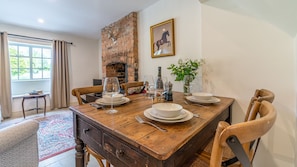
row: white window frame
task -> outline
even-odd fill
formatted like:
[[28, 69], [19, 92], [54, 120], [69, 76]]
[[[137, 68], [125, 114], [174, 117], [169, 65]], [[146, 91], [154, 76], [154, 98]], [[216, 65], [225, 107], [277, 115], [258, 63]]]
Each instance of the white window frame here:
[[[50, 91], [50, 83], [51, 79], [43, 76], [40, 78], [33, 79], [32, 57], [32, 51], [28, 51], [30, 52], [29, 58], [30, 56], [30, 67], [27, 68], [30, 69], [30, 79], [19, 79], [19, 75], [17, 79], [11, 80], [12, 94], [13, 97], [19, 97], [23, 95], [25, 95], [35, 90], [42, 90], [44, 94], [45, 93], [49, 93]], [[52, 44], [51, 42], [37, 41], [25, 39], [16, 39], [12, 38], [11, 40], [9, 37], [9, 45], [19, 45], [26, 46], [30, 47], [30, 50], [32, 50], [32, 47], [38, 47], [50, 49], [52, 53]], [[49, 59], [48, 58], [44, 58], [47, 59]]]

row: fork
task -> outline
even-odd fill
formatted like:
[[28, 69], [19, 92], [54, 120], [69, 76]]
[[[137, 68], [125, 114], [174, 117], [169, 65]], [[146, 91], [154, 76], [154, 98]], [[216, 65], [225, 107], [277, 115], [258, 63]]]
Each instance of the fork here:
[[145, 121], [139, 116], [135, 116], [135, 118], [139, 123], [146, 124], [150, 125], [156, 128], [161, 131], [166, 132], [167, 132], [167, 130], [160, 127], [150, 122], [146, 121]]
[[100, 108], [104, 110], [105, 110], [105, 107], [102, 105], [101, 105], [94, 103], [90, 103], [90, 106], [97, 108], [95, 109], [100, 109]]
[[196, 105], [202, 107], [206, 107], [206, 108], [208, 107], [197, 103], [190, 103], [186, 101], [184, 101], [185, 104], [190, 105]]
[[199, 116], [201, 115], [193, 113], [193, 116], [197, 118], [201, 117]]

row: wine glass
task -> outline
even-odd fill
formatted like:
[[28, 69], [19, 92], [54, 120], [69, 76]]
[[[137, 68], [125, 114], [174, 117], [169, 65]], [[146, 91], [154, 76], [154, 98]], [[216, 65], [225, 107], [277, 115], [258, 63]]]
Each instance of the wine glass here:
[[144, 86], [145, 88], [144, 87], [145, 91], [145, 95], [149, 98], [152, 98], [151, 95], [154, 95], [154, 87], [155, 83], [154, 78], [152, 75], [145, 75], [143, 79]]
[[106, 96], [112, 97], [111, 98], [111, 107], [109, 111], [108, 109], [108, 113], [113, 114], [113, 113], [117, 113], [118, 112], [117, 110], [113, 108], [113, 97], [119, 93], [120, 93], [120, 87], [119, 82], [117, 77], [106, 77], [104, 80], [103, 90], [103, 94]]

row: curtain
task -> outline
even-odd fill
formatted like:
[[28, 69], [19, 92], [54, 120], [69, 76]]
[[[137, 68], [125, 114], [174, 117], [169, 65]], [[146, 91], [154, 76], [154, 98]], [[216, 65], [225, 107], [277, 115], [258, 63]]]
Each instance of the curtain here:
[[70, 103], [70, 95], [69, 74], [69, 65], [67, 43], [66, 41], [62, 41], [54, 40], [53, 43], [53, 56], [52, 63], [51, 84], [51, 109], [62, 108], [69, 107]]
[[[1, 33], [0, 34], [0, 108], [2, 115], [3, 118], [8, 118], [12, 116], [12, 104], [11, 85], [10, 67], [10, 63], [8, 51], [8, 44], [7, 33], [5, 32]], [[1, 120], [1, 116], [0, 118]]]

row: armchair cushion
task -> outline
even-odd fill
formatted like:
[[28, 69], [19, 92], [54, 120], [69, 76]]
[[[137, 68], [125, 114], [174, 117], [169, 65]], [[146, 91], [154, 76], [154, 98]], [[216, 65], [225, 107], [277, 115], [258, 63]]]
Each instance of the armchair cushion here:
[[28, 120], [2, 129], [0, 129], [0, 162], [1, 166], [6, 167], [15, 167], [19, 166], [26, 167], [31, 167], [38, 166], [39, 161], [38, 152], [37, 131], [39, 127], [39, 123], [34, 120]]

